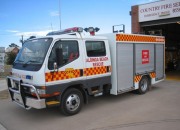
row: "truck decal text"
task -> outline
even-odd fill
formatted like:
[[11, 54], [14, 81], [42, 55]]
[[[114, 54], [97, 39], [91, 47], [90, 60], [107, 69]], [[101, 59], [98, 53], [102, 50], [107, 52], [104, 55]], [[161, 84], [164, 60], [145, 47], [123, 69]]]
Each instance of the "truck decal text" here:
[[93, 67], [104, 66], [104, 61], [108, 61], [108, 57], [96, 57], [94, 58], [88, 58], [87, 57], [86, 62], [92, 62], [92, 65]]

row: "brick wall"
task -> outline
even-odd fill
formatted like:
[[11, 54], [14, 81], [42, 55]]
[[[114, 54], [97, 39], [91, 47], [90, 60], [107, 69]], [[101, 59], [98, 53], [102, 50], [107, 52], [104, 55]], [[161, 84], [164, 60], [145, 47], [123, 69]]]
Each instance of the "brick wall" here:
[[139, 16], [138, 9], [138, 5], [134, 6], [132, 6], [131, 9], [131, 21], [132, 33], [140, 33], [140, 26], [139, 22], [139, 18], [138, 14]]

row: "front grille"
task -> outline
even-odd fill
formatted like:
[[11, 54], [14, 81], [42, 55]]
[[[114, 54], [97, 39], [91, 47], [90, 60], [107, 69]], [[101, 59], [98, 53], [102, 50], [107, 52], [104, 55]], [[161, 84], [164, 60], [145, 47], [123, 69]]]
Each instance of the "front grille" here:
[[19, 83], [15, 81], [13, 81], [13, 86], [11, 87], [15, 90], [19, 91]]

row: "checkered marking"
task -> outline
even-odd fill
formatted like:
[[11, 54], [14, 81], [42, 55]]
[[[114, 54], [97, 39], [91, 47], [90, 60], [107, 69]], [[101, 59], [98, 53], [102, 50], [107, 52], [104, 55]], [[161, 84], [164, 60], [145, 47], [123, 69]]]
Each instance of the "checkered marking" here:
[[75, 69], [77, 70], [66, 71], [52, 72], [47, 73], [45, 74], [45, 78], [46, 82], [57, 81], [58, 80], [62, 80], [74, 78], [80, 77], [80, 69]]
[[151, 74], [150, 72], [150, 77], [153, 78], [157, 77], [156, 76], [156, 73], [152, 72]]
[[103, 67], [99, 67], [85, 68], [84, 71], [84, 76], [88, 76], [100, 74], [104, 74], [107, 73], [107, 66], [101, 66]]
[[[75, 69], [77, 70], [72, 69], [68, 69], [64, 71], [54, 72], [49, 72], [45, 74], [45, 80], [46, 82], [50, 82], [60, 80], [64, 80], [73, 78], [77, 78], [81, 76], [82, 76], [80, 71], [80, 69]], [[103, 67], [99, 67], [85, 68], [83, 71], [84, 75], [83, 76], [89, 76], [93, 75], [104, 74], [110, 72], [111, 72], [111, 66], [101, 66]]]
[[141, 75], [136, 75], [134, 78], [134, 82], [136, 83], [140, 81], [142, 77]]
[[151, 42], [164, 43], [165, 42], [165, 38], [163, 37], [150, 36], [136, 35], [121, 34], [116, 34], [116, 41], [120, 41], [131, 42]]

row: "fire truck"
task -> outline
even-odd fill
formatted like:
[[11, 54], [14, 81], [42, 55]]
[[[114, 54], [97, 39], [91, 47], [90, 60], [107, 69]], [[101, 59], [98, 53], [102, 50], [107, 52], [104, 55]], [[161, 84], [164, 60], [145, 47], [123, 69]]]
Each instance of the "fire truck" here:
[[[13, 64], [12, 71], [12, 75], [7, 77], [7, 82], [8, 88], [12, 101], [17, 104], [28, 110], [32, 108], [41, 109], [53, 106], [59, 106], [63, 114], [68, 115], [73, 115], [78, 113], [81, 109], [83, 105], [88, 103], [88, 96], [100, 96], [106, 93], [117, 95], [134, 90], [140, 94], [145, 94], [150, 89], [152, 85], [161, 81], [165, 78], [165, 66], [164, 62], [165, 52], [165, 38], [161, 36], [155, 36], [134, 34], [114, 33], [95, 35], [95, 32], [100, 29], [91, 27], [89, 28], [74, 27], [60, 31], [50, 32], [47, 36], [39, 38], [35, 38], [27, 40], [18, 54]], [[84, 30], [90, 33], [92, 35], [85, 35]]]

